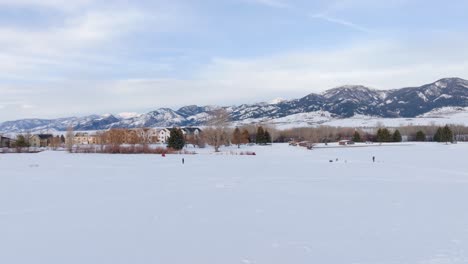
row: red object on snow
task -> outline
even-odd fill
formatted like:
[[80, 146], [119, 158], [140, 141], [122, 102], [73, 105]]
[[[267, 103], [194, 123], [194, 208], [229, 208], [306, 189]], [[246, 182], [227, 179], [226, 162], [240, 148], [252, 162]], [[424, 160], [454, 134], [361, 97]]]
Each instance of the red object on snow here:
[[162, 153], [162, 157], [166, 157], [165, 153]]

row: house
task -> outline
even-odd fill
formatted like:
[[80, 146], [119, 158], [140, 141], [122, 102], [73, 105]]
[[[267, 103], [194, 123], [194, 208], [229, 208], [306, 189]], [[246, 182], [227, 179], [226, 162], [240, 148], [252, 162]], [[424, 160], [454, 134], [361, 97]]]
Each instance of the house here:
[[159, 141], [159, 130], [154, 128], [139, 128], [141, 129], [137, 129], [137, 134], [140, 139], [140, 141], [142, 141], [145, 143], [151, 143], [151, 144], [160, 142]]
[[89, 145], [98, 144], [98, 137], [95, 135], [91, 135], [87, 133], [76, 133], [73, 139], [74, 144], [79, 145]]
[[158, 143], [159, 141], [159, 130], [155, 129], [149, 129], [147, 132], [147, 133], [149, 140], [150, 143]]
[[0, 148], [9, 148], [11, 145], [12, 140], [11, 139], [6, 137], [0, 136]]
[[[181, 128], [180, 128], [186, 140], [189, 136], [197, 137], [200, 136], [201, 132], [202, 132], [201, 129], [194, 127], [183, 127]], [[170, 136], [170, 132], [175, 128], [167, 128], [160, 130], [158, 134], [158, 141], [161, 143], [167, 143], [168, 140]]]
[[184, 127], [186, 128], [182, 128], [182, 130], [185, 136], [199, 136], [201, 133], [201, 129], [200, 129], [196, 127]]
[[167, 143], [167, 142], [170, 137], [170, 133], [172, 129], [173, 128], [165, 128], [161, 130], [160, 130], [158, 134], [158, 141], [161, 143]]
[[29, 138], [29, 142], [31, 147], [48, 147], [51, 143], [54, 136], [51, 134], [36, 134], [38, 135], [33, 135]]
[[340, 146], [353, 145], [355, 144], [355, 142], [350, 140], [342, 140], [338, 142]]

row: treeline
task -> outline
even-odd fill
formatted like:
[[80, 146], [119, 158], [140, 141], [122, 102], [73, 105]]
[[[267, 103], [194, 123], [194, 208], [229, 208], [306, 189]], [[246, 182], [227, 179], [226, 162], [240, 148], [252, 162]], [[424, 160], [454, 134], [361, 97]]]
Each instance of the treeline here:
[[432, 125], [430, 126], [403, 126], [396, 128], [387, 128], [383, 127], [377, 128], [366, 128], [334, 127], [324, 126], [309, 128], [293, 128], [285, 130], [272, 130], [273, 142], [307, 141], [317, 143], [335, 142], [341, 140], [351, 140], [357, 142], [399, 142], [403, 141], [424, 142], [443, 142], [468, 141], [468, 127], [456, 125], [447, 125], [443, 127]]
[[172, 129], [168, 140], [167, 147], [176, 150], [181, 150], [188, 144], [204, 148], [206, 144], [214, 147], [216, 152], [218, 152], [221, 146], [225, 146], [236, 145], [239, 149], [241, 145], [250, 144], [267, 145], [272, 143], [272, 137], [268, 129], [262, 126], [258, 126], [254, 132], [251, 132], [253, 128], [247, 127], [240, 128], [236, 127], [235, 129], [214, 127], [210, 127], [203, 130], [197, 137], [198, 142], [202, 142], [202, 144], [194, 144], [194, 142], [187, 142], [185, 137], [180, 129], [176, 128]]
[[341, 140], [351, 140], [355, 142], [376, 142], [380, 143], [389, 142], [418, 141], [452, 142], [462, 139], [464, 135], [468, 135], [468, 128], [448, 126], [441, 127], [431, 126], [422, 126], [418, 127], [412, 126], [400, 127], [396, 129], [387, 128], [369, 129], [343, 128], [323, 126], [312, 128], [295, 128], [284, 130], [278, 130], [272, 127], [248, 125], [239, 127], [233, 129], [227, 126], [213, 126], [205, 128], [199, 135], [184, 135], [180, 128], [172, 128], [167, 144], [167, 148], [151, 148], [149, 138], [145, 135], [144, 130], [137, 130], [132, 132], [122, 129], [112, 129], [108, 131], [99, 133], [98, 148], [83, 146], [75, 146], [74, 152], [123, 153], [121, 154], [140, 153], [160, 154], [165, 153], [176, 153], [184, 149], [188, 145], [204, 149], [209, 144], [217, 153], [221, 146], [229, 146], [234, 145], [238, 147], [248, 144], [267, 145], [274, 143], [278, 143], [294, 141], [305, 141], [317, 143], [335, 142]]
[[[293, 141], [297, 142], [306, 141], [310, 143], [319, 143], [336, 142], [342, 140], [351, 140], [357, 142], [375, 142], [428, 141], [443, 142], [468, 141], [468, 128], [464, 126], [447, 125], [443, 127], [433, 126], [401, 126], [397, 128], [360, 128], [323, 126], [306, 128], [294, 128], [283, 130], [279, 130], [267, 125], [248, 125], [232, 128], [227, 121], [226, 113], [220, 112], [210, 121], [209, 126], [203, 128], [199, 134], [184, 134], [180, 128], [171, 129], [170, 136], [165, 147], [155, 144], [157, 137], [152, 129], [147, 128], [131, 129], [111, 129], [107, 131], [101, 131], [86, 136], [91, 143], [83, 144], [76, 143], [76, 137], [80, 138], [79, 133], [75, 134], [72, 129], [68, 130], [65, 136], [55, 136], [51, 138], [48, 146], [53, 148], [64, 147], [70, 152], [89, 153], [119, 153], [123, 154], [138, 153], [160, 154], [167, 153], [179, 153], [188, 145], [199, 148], [203, 148], [209, 145], [218, 153], [220, 147], [234, 145], [238, 147], [248, 144], [268, 145], [274, 143], [289, 142]], [[17, 135], [12, 147], [17, 148], [17, 152], [29, 151], [31, 134]]]

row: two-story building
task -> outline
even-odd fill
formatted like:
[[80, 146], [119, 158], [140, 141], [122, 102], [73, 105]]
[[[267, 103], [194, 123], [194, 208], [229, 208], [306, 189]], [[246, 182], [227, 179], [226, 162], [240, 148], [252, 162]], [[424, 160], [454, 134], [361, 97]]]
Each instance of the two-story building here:
[[163, 128], [165, 129], [161, 129], [158, 133], [158, 142], [161, 143], [167, 143], [167, 142], [170, 137], [170, 135], [172, 128]]
[[29, 143], [31, 147], [38, 147], [36, 148], [43, 147], [49, 147], [51, 143], [54, 136], [51, 134], [39, 134], [35, 135], [32, 135], [29, 139]]
[[[200, 136], [201, 132], [202, 132], [201, 129], [200, 129], [196, 127], [183, 127], [181, 128], [180, 128], [185, 138], [187, 139], [188, 136], [192, 136], [196, 137]], [[170, 134], [173, 129], [176, 129], [174, 128], [165, 128], [161, 130], [160, 130], [158, 134], [158, 139], [159, 143], [163, 143], [163, 144], [167, 143], [168, 139], [170, 138]]]
[[97, 135], [93, 135], [88, 133], [81, 132], [75, 134], [73, 139], [73, 143], [77, 145], [88, 145], [99, 144]]

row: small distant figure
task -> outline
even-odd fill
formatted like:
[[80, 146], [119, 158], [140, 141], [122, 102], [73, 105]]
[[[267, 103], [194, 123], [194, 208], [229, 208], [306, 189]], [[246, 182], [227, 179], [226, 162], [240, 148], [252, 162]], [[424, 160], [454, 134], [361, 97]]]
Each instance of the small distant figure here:
[[375, 156], [373, 156], [372, 159], [375, 164]]
[[182, 160], [182, 164], [185, 164], [185, 161], [183, 157]]
[[162, 153], [162, 157], [166, 157], [165, 153]]
[[338, 158], [336, 158], [336, 162], [338, 162]]

